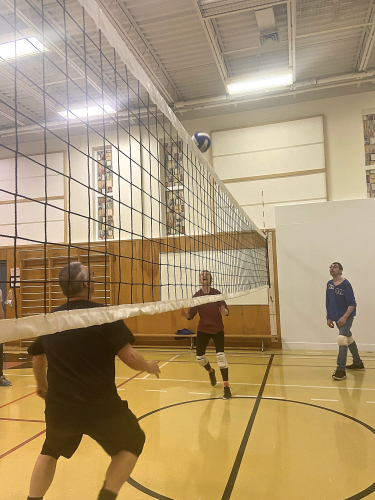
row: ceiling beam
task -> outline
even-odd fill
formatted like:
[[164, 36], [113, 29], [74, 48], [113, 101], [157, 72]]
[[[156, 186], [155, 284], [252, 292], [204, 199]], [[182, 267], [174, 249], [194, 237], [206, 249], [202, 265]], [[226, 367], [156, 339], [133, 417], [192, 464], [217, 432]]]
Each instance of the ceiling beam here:
[[314, 32], [308, 33], [301, 35], [296, 36], [296, 39], [308, 38], [309, 37], [319, 36], [324, 34], [328, 34], [339, 31], [343, 31], [371, 26], [371, 23], [361, 23], [363, 24], [350, 25], [332, 29]]
[[213, 54], [215, 62], [217, 67], [224, 86], [225, 88], [225, 81], [228, 77], [228, 69], [224, 58], [222, 54], [219, 39], [214, 27], [214, 25], [211, 19], [205, 19], [203, 18], [199, 7], [198, 0], [194, 0], [195, 5], [199, 19], [202, 25], [211, 50]]
[[296, 81], [289, 89], [271, 92], [249, 94], [241, 96], [234, 96], [225, 94], [212, 97], [192, 100], [176, 103], [173, 110], [177, 113], [182, 113], [193, 110], [224, 106], [225, 105], [234, 105], [248, 102], [292, 96], [297, 94], [351, 85], [358, 85], [362, 83], [375, 83], [375, 69], [370, 69], [361, 73], [353, 73], [338, 75], [330, 77], [318, 78], [314, 78], [307, 80]]
[[178, 89], [150, 44], [137, 24], [130, 12], [122, 1], [114, 0], [110, 2], [107, 0], [97, 0], [99, 4], [107, 16], [116, 27], [122, 38], [157, 87], [167, 102], [174, 102], [182, 97]]

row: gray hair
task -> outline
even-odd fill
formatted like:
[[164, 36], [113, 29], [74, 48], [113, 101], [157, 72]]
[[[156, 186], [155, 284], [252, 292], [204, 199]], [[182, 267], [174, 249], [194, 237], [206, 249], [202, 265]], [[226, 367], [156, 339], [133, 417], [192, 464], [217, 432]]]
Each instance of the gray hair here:
[[89, 281], [89, 275], [87, 271], [83, 268], [81, 262], [73, 262], [69, 264], [62, 268], [59, 274], [59, 283], [62, 291], [67, 298], [73, 298], [80, 294], [84, 288], [83, 283], [85, 281]]

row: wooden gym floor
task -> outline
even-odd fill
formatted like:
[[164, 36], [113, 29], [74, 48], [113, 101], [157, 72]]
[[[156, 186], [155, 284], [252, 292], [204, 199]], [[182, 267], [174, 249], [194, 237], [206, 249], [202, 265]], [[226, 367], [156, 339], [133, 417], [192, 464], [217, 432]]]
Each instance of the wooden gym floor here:
[[[133, 372], [117, 360], [117, 382], [120, 395], [139, 418], [147, 437], [144, 451], [131, 477], [119, 494], [118, 500], [229, 500], [344, 500], [375, 499], [375, 357], [373, 353], [361, 353], [366, 367], [365, 372], [347, 372], [347, 379], [340, 382], [331, 379], [336, 357], [336, 352], [269, 351], [262, 353], [251, 351], [227, 351], [230, 381], [234, 396], [230, 401], [222, 400], [223, 385], [221, 379], [215, 389], [210, 386], [206, 372], [195, 361], [195, 354], [188, 349], [168, 350], [140, 349], [146, 358], [158, 360], [162, 371], [160, 380], [146, 374]], [[35, 396], [35, 383], [30, 366], [13, 364], [4, 370], [13, 387], [0, 387], [0, 500], [26, 500], [32, 468], [44, 441], [43, 401]], [[60, 459], [54, 482], [46, 496], [45, 500], [96, 500], [109, 459], [97, 444], [85, 437], [72, 460]], [[209, 351], [208, 356], [218, 373], [214, 352]]]

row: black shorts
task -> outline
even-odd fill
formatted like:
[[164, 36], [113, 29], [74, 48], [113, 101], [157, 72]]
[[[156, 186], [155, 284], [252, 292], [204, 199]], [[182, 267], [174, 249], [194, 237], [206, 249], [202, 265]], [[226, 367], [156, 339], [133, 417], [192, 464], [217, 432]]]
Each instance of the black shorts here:
[[81, 411], [58, 407], [47, 403], [45, 412], [46, 422], [46, 438], [42, 448], [41, 454], [51, 456], [57, 459], [62, 456], [70, 459], [77, 449], [84, 434], [97, 441], [107, 454], [113, 457], [121, 451], [128, 451], [137, 456], [141, 454], [145, 440], [145, 435], [139, 424], [137, 419], [128, 407], [127, 401], [121, 401], [110, 407], [96, 411]]
[[211, 334], [199, 331], [197, 331], [196, 346], [196, 352], [197, 356], [202, 356], [205, 354], [207, 346], [212, 337], [214, 343], [216, 352], [224, 352], [224, 332], [223, 330], [215, 334]]

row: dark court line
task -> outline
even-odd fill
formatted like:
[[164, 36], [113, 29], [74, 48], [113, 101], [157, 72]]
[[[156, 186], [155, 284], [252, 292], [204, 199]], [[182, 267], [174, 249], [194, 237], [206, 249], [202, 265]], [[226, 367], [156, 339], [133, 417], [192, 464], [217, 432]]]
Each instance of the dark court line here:
[[36, 420], [28, 419], [12, 418], [8, 418], [0, 417], [0, 421], [11, 421], [26, 422], [37, 423], [41, 423], [45, 424], [45, 420]]
[[231, 496], [240, 467], [255, 419], [262, 397], [271, 366], [273, 361], [274, 355], [272, 354], [269, 360], [267, 368], [258, 394], [247, 426], [240, 446], [230, 475], [221, 500], [229, 500]]
[[118, 388], [132, 380], [142, 374], [146, 372], [142, 371], [135, 374], [135, 375], [129, 378], [123, 382], [116, 386], [116, 388]]
[[44, 430], [40, 432], [23, 442], [19, 444], [13, 448], [9, 450], [1, 455], [0, 454], [0, 459], [4, 458], [6, 456], [22, 447], [43, 434], [47, 431], [44, 428]]
[[174, 500], [169, 497], [164, 496], [142, 485], [136, 481], [129, 477], [127, 481], [131, 486], [153, 498], [155, 498], [159, 500]]
[[36, 392], [35, 390], [34, 392], [27, 394], [17, 399], [11, 401], [0, 406], [0, 408], [2, 408], [20, 400], [35, 394]]

